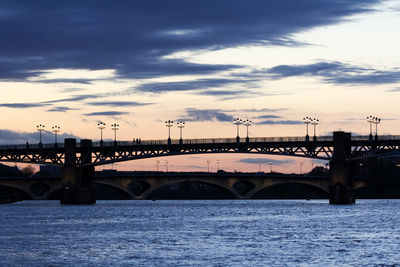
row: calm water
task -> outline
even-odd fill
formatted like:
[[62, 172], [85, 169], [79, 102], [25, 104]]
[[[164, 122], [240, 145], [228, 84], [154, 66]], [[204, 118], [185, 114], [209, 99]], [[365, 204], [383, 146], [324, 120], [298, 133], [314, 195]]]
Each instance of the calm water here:
[[0, 206], [0, 265], [35, 265], [39, 266], [92, 265], [100, 266], [117, 265], [156, 266], [322, 266], [400, 265], [400, 200], [358, 200], [357, 205], [345, 206], [336, 206], [328, 205], [326, 200], [316, 201], [272, 200], [237, 200], [207, 201], [100, 201], [94, 206], [60, 206], [57, 201], [28, 201]]

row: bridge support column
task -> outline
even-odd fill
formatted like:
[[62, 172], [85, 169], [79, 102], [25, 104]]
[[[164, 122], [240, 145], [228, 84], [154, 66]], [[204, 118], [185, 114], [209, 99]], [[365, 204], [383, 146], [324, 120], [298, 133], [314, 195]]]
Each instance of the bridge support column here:
[[[86, 166], [78, 167], [76, 163], [76, 139], [65, 139], [64, 147], [65, 151], [65, 162], [62, 171], [62, 176], [64, 189], [63, 195], [61, 200], [61, 204], [93, 204], [96, 202], [93, 182], [94, 176], [94, 166]], [[92, 140], [81, 140], [81, 164], [86, 164], [91, 163], [91, 154]]]
[[352, 204], [356, 202], [353, 196], [353, 180], [351, 168], [351, 165], [348, 159], [351, 152], [351, 133], [347, 133], [340, 131], [333, 133], [333, 140], [334, 144], [333, 150], [333, 154], [332, 158], [330, 162], [331, 176], [330, 188], [330, 204]]

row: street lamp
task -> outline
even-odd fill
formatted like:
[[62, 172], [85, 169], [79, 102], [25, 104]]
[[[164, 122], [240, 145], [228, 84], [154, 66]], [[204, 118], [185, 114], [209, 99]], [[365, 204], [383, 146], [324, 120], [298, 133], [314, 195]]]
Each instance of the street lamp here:
[[168, 172], [168, 160], [165, 160], [165, 165], [166, 163], [165, 168], [166, 166], [166, 172]]
[[370, 117], [369, 115], [366, 119], [367, 121], [370, 125], [370, 129], [369, 140], [372, 141], [372, 123], [374, 122], [374, 118], [376, 117], [374, 117], [370, 115]]
[[160, 161], [158, 160], [156, 160], [156, 167], [157, 173], [159, 170], [159, 165]]
[[113, 123], [115, 124], [111, 124], [111, 127], [114, 132], [114, 145], [117, 145], [117, 140], [116, 133], [119, 128], [119, 124]]
[[57, 146], [57, 134], [60, 130], [60, 127], [56, 125], [52, 127], [52, 131], [55, 135], [55, 146]]
[[380, 123], [381, 119], [376, 117], [375, 118], [375, 119], [373, 123], [375, 124], [375, 140], [378, 140], [378, 133], [377, 129], [379, 128], [377, 128], [379, 123]]
[[38, 126], [37, 124], [37, 128], [36, 126], [38, 132], [39, 132], [40, 141], [39, 144], [42, 145], [42, 133], [45, 129], [45, 125], [39, 124]]
[[272, 173], [272, 161], [269, 162], [270, 168], [270, 173]]
[[100, 130], [101, 136], [100, 140], [100, 144], [103, 145], [103, 130], [105, 129], [106, 125], [104, 122], [99, 122], [97, 125], [98, 129]]
[[317, 140], [316, 135], [316, 125], [318, 125], [319, 121], [319, 119], [314, 118], [311, 120], [311, 124], [313, 125], [314, 134], [313, 139], [315, 141]]
[[220, 160], [216, 160], [217, 166], [217, 173], [220, 169]]
[[167, 126], [168, 128], [168, 145], [172, 144], [171, 143], [170, 132], [170, 130], [173, 125], [173, 121], [169, 120], [167, 121], [165, 121], [166, 128]]
[[302, 119], [304, 120], [303, 121], [306, 125], [306, 141], [309, 141], [308, 129], [308, 125], [312, 122], [312, 119], [310, 117], [306, 117]]
[[181, 121], [178, 121], [177, 124], [177, 126], [180, 130], [180, 138], [179, 143], [181, 144], [183, 143], [182, 134], [182, 130], [185, 126], [185, 122]]
[[246, 126], [247, 130], [246, 142], [249, 142], [249, 135], [248, 137], [249, 130], [248, 132], [249, 126], [253, 125], [252, 124], [252, 121], [247, 119], [242, 123]]
[[233, 120], [234, 125], [238, 126], [237, 127], [237, 135], [236, 140], [238, 144], [240, 142], [239, 131], [239, 127], [242, 123], [242, 120], [238, 118], [237, 118]]
[[300, 162], [300, 174], [302, 174], [302, 165], [303, 167], [304, 162]]
[[210, 160], [207, 160], [207, 168], [209, 174], [210, 171]]

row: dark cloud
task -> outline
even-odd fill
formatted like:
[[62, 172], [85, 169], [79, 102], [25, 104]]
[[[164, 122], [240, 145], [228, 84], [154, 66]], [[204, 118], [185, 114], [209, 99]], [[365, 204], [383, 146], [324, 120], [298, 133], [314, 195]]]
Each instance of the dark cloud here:
[[287, 110], [287, 108], [275, 108], [277, 109], [270, 108], [262, 108], [260, 109], [245, 109], [242, 111], [247, 112], [261, 113], [266, 112], [276, 112], [280, 111]]
[[303, 122], [299, 120], [300, 121], [294, 120], [267, 120], [263, 121], [257, 122], [257, 124], [268, 125], [290, 125], [303, 124]]
[[87, 84], [92, 84], [90, 79], [41, 79], [36, 82], [45, 83], [70, 83]]
[[339, 62], [320, 62], [316, 63], [301, 65], [282, 65], [276, 66], [264, 71], [256, 71], [252, 73], [255, 75], [269, 75], [270, 78], [277, 79], [298, 76], [306, 76], [319, 77], [324, 81], [329, 83], [340, 84], [381, 84], [396, 83], [400, 81], [400, 69], [396, 69], [384, 71], [370, 68], [354, 66]]
[[195, 64], [175, 59], [166, 59], [165, 56], [180, 51], [202, 49], [218, 49], [242, 45], [258, 44], [269, 45], [300, 45], [290, 37], [296, 33], [325, 25], [335, 24], [356, 14], [370, 11], [373, 4], [379, 3], [379, 0], [350, 1], [320, 0], [282, 0], [262, 1], [256, 0], [242, 1], [220, 0], [187, 1], [183, 0], [160, 1], [156, 0], [140, 1], [109, 1], [105, 0], [71, 1], [56, 1], [4, 0], [1, 4], [1, 10], [0, 79], [22, 79], [39, 75], [44, 70], [61, 68], [97, 70], [102, 69], [115, 69], [120, 77], [133, 78], [145, 78], [172, 75], [213, 73], [238, 67], [234, 65]]
[[[39, 134], [36, 132], [21, 132], [9, 130], [0, 129], [0, 143], [3, 144], [24, 144], [27, 142], [32, 143], [30, 144], [35, 144], [39, 143]], [[42, 134], [42, 142], [45, 143], [54, 143], [55, 139], [54, 133], [50, 131], [43, 131]], [[58, 142], [62, 142], [66, 138], [74, 138], [79, 139], [79, 138], [71, 134], [63, 133], [58, 135]]]
[[153, 103], [143, 103], [128, 101], [99, 101], [97, 102], [90, 102], [86, 103], [86, 104], [94, 106], [108, 106], [112, 107], [129, 106], [133, 107], [136, 106], [140, 106], [149, 105]]
[[[197, 90], [201, 90], [203, 94], [209, 94], [213, 95], [213, 91], [207, 91], [207, 89], [212, 88], [216, 88], [226, 86], [232, 84], [248, 84], [250, 81], [243, 81], [235, 79], [199, 79], [197, 80], [186, 81], [178, 82], [172, 82], [152, 83], [148, 83], [137, 86], [135, 89], [139, 91], [155, 93], [159, 93], [173, 91], [182, 91]], [[245, 93], [241, 90], [238, 90], [236, 94]], [[215, 91], [221, 95], [224, 91]]]
[[88, 99], [99, 98], [105, 96], [101, 94], [96, 95], [92, 94], [90, 95], [77, 95], [70, 97], [59, 99], [46, 101], [43, 103], [47, 103], [51, 104], [53, 103], [68, 102], [73, 102], [80, 101]]
[[215, 109], [208, 109], [204, 110], [189, 108], [187, 109], [186, 110], [186, 116], [181, 120], [186, 121], [224, 121], [222, 122], [229, 121], [233, 121], [233, 117], [231, 115], [227, 114], [223, 111]]
[[47, 110], [49, 112], [66, 112], [72, 110], [77, 110], [75, 109], [63, 106], [57, 106], [59, 107], [54, 107]]
[[129, 112], [112, 111], [106, 111], [102, 112], [95, 112], [84, 114], [86, 116], [116, 116], [129, 114]]
[[296, 161], [290, 159], [282, 160], [271, 159], [263, 158], [243, 158], [245, 159], [240, 159], [238, 162], [249, 164], [260, 164], [258, 163], [265, 164], [270, 164], [271, 161], [273, 165], [292, 164], [296, 162]]
[[7, 103], [9, 104], [3, 103], [5, 104], [0, 104], [0, 107], [14, 108], [21, 109], [27, 108], [40, 107], [44, 106], [44, 104], [40, 103]]
[[275, 119], [282, 118], [281, 116], [268, 114], [269, 115], [264, 115], [258, 116], [255, 118], [260, 119]]

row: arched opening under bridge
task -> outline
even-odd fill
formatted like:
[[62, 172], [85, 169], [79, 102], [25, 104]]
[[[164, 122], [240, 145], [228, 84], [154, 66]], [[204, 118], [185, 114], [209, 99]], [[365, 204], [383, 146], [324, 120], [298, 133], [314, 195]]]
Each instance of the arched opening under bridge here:
[[280, 183], [265, 187], [259, 190], [252, 195], [252, 198], [257, 199], [327, 199], [329, 196], [328, 192], [316, 186], [311, 185], [302, 183], [288, 182], [283, 182], [285, 183]]
[[21, 189], [5, 185], [0, 185], [0, 203], [3, 202], [9, 202], [25, 200], [31, 200], [32, 198], [28, 193]]
[[215, 184], [205, 182], [195, 181], [181, 181], [179, 182], [171, 183], [160, 186], [153, 189], [148, 190], [152, 190], [143, 196], [147, 199], [187, 199], [236, 199], [237, 197], [232, 191], [222, 186]]

